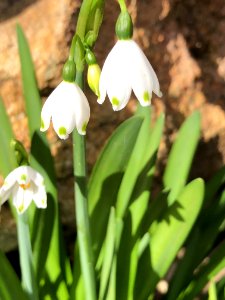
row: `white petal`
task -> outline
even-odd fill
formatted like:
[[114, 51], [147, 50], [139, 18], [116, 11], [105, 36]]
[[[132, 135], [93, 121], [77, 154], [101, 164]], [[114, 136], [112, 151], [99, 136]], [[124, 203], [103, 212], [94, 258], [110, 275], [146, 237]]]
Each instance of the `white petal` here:
[[29, 178], [29, 181], [35, 182], [33, 183], [37, 186], [43, 186], [44, 184], [44, 179], [42, 175], [31, 167], [30, 166], [26, 166], [27, 170], [27, 174]]
[[113, 106], [113, 110], [120, 110], [125, 107], [130, 98], [131, 90], [129, 68], [127, 56], [127, 45], [128, 45], [126, 41], [118, 41], [111, 51], [107, 57], [104, 65], [102, 71], [100, 79], [100, 98], [97, 102], [102, 103], [101, 93], [102, 95], [102, 92], [105, 98], [105, 93], [106, 91]]
[[149, 106], [151, 102], [152, 94], [152, 88], [153, 90], [152, 84], [153, 84], [151, 80], [149, 78], [148, 74], [146, 74], [145, 70], [138, 70], [134, 69], [133, 71], [132, 82], [132, 87], [135, 94], [137, 98], [142, 106]]
[[38, 208], [46, 208], [47, 206], [47, 196], [46, 191], [44, 186], [40, 187], [38, 187], [34, 190], [33, 199], [35, 203]]
[[51, 116], [52, 118], [52, 113], [54, 102], [55, 96], [57, 92], [57, 88], [58, 88], [57, 86], [55, 90], [53, 90], [53, 91], [46, 100], [43, 106], [41, 113], [41, 125], [40, 130], [44, 132], [45, 131], [49, 128], [50, 124]]
[[7, 201], [10, 197], [11, 191], [12, 193], [11, 189], [7, 190], [5, 190], [1, 188], [0, 191], [0, 208], [2, 204]]
[[33, 192], [32, 188], [24, 189], [17, 185], [13, 188], [13, 203], [17, 210], [18, 214], [22, 214], [29, 206], [32, 200], [33, 196]]
[[3, 190], [4, 188], [4, 191], [11, 189], [12, 186], [16, 183], [18, 175], [18, 169], [20, 168], [18, 168], [14, 169], [11, 173], [10, 171], [9, 175], [5, 178], [4, 183], [2, 187]]
[[57, 88], [57, 94], [55, 94], [54, 105], [52, 114], [52, 118], [53, 126], [56, 132], [61, 139], [66, 139], [73, 130], [74, 129], [76, 124], [75, 121], [75, 113], [77, 102], [76, 104], [78, 96], [79, 98], [79, 93], [77, 90], [77, 85], [74, 83], [65, 82], [63, 81]]
[[16, 174], [16, 179], [19, 185], [20, 184], [27, 184], [31, 181], [30, 172], [30, 168], [32, 167], [26, 166], [21, 166], [16, 169], [15, 168]]
[[15, 186], [19, 184], [17, 183], [22, 183], [26, 184], [28, 182], [27, 180], [28, 178], [26, 170], [26, 167], [22, 166], [15, 169], [6, 177], [3, 185], [0, 190], [0, 203], [2, 204], [7, 200], [9, 199], [10, 195], [11, 194], [14, 187]]
[[[161, 97], [162, 95], [161, 90], [160, 92], [159, 82], [157, 77], [156, 74], [147, 58], [141, 49], [135, 41], [131, 40], [130, 41], [130, 48], [129, 50], [130, 54], [133, 58], [132, 62], [134, 69], [135, 69], [139, 72], [141, 71], [142, 75], [144, 73], [147, 78], [148, 76], [148, 80], [152, 82], [151, 87], [152, 85], [152, 89], [157, 96]], [[138, 76], [138, 74], [135, 75]]]
[[76, 109], [75, 113], [76, 127], [79, 134], [84, 135], [86, 134], [86, 127], [89, 121], [90, 115], [90, 107], [87, 99], [85, 95], [81, 89], [77, 86], [77, 90], [79, 95], [76, 100]]
[[0, 193], [0, 205], [1, 205], [6, 201], [9, 199], [11, 193], [13, 188], [17, 181], [18, 168], [14, 170], [6, 177], [2, 187], [1, 186]]

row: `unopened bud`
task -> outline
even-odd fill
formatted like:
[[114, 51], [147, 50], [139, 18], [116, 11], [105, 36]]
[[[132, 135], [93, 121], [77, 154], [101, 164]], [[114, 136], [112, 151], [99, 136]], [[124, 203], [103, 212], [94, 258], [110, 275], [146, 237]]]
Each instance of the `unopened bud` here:
[[98, 64], [96, 63], [88, 66], [87, 78], [88, 84], [91, 89], [97, 96], [98, 97], [100, 96], [99, 87], [99, 82], [101, 71], [101, 70]]

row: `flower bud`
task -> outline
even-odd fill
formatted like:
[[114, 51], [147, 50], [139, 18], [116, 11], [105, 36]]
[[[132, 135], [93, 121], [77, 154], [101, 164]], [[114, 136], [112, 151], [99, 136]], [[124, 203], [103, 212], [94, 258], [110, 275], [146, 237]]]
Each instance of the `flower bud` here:
[[101, 70], [98, 64], [95, 56], [93, 52], [89, 49], [87, 49], [86, 52], [85, 58], [88, 65], [87, 78], [88, 84], [91, 89], [98, 97], [100, 96], [99, 89], [99, 82], [101, 71]]
[[88, 66], [87, 78], [88, 84], [91, 89], [97, 96], [98, 97], [100, 96], [99, 87], [99, 82], [101, 71], [101, 70], [98, 64], [96, 63]]

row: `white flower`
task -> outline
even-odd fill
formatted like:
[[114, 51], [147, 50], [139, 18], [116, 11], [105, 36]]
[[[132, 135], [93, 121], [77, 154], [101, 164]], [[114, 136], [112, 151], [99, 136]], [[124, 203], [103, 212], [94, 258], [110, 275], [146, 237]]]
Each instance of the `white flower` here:
[[102, 70], [99, 86], [100, 92], [100, 96], [97, 103], [103, 104], [107, 93], [114, 110], [117, 111], [123, 109], [129, 101], [132, 89], [142, 106], [149, 106], [151, 102], [152, 91], [161, 98], [161, 94], [158, 79], [151, 65], [142, 51], [135, 41], [130, 39], [128, 40], [118, 40], [117, 42], [107, 57]]
[[23, 213], [29, 206], [32, 201], [33, 200], [38, 208], [47, 208], [47, 197], [43, 177], [39, 173], [29, 166], [20, 166], [14, 170], [6, 177], [3, 185], [0, 190], [0, 207], [12, 194], [13, 203], [17, 210], [19, 214]]
[[90, 116], [90, 109], [89, 104], [86, 97], [83, 92], [76, 83], [72, 82], [62, 81], [50, 95], [46, 101], [42, 109], [41, 116], [41, 126], [40, 130], [45, 131], [49, 128], [51, 117], [52, 119], [53, 127], [57, 134], [61, 139], [66, 139], [73, 130], [76, 127], [80, 135], [86, 135], [86, 127], [88, 123]]

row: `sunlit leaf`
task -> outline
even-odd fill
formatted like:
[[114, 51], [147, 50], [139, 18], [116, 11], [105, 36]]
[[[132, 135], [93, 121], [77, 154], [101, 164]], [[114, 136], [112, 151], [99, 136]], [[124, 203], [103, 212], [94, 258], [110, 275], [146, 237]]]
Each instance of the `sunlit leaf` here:
[[[136, 297], [141, 300], [147, 299], [148, 295], [153, 292], [158, 281], [161, 278], [165, 275], [168, 270], [178, 251], [182, 245], [191, 229], [199, 213], [203, 201], [204, 191], [204, 182], [200, 179], [196, 179], [187, 185], [173, 205], [166, 210], [156, 229], [150, 238], [150, 248], [143, 253], [139, 266], [139, 269], [137, 274]], [[141, 279], [143, 276], [150, 281], [143, 286]]]
[[168, 158], [167, 164], [163, 178], [164, 187], [171, 192], [168, 197], [169, 204], [172, 204], [176, 199], [180, 192], [184, 186], [187, 180], [189, 172], [196, 148], [199, 140], [200, 134], [200, 116], [199, 112], [195, 112], [189, 117], [188, 117], [182, 125], [178, 133], [176, 140], [173, 145]]
[[110, 211], [110, 207], [114, 206], [118, 190], [131, 154], [131, 149], [133, 149], [143, 119], [139, 117], [134, 117], [129, 119], [120, 125], [111, 137], [102, 152], [93, 170], [89, 184], [89, 208], [92, 237], [93, 246], [96, 259], [102, 245], [106, 231], [107, 223]]
[[14, 300], [12, 299], [28, 300], [28, 298], [24, 292], [21, 286], [21, 284], [15, 272], [12, 268], [10, 264], [4, 254], [0, 250], [0, 299], [3, 300]]

